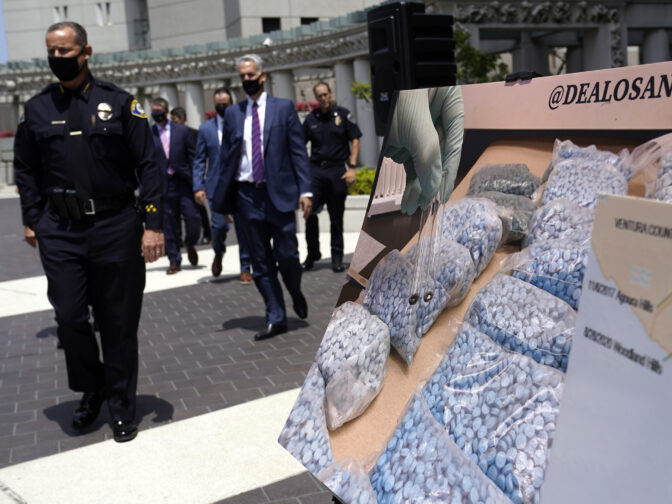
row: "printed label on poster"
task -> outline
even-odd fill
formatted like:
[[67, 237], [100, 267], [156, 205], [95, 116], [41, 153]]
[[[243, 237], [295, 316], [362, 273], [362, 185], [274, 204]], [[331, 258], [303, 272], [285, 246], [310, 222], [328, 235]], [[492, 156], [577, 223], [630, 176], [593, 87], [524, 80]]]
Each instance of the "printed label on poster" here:
[[553, 448], [542, 492], [543, 504], [608, 502], [612, 504], [638, 502], [670, 502], [672, 491], [668, 460], [672, 445], [669, 429], [672, 418], [672, 350], [672, 312], [671, 308], [672, 274], [668, 259], [672, 256], [672, 229], [665, 225], [672, 222], [672, 205], [640, 198], [609, 196], [598, 204], [565, 386]]

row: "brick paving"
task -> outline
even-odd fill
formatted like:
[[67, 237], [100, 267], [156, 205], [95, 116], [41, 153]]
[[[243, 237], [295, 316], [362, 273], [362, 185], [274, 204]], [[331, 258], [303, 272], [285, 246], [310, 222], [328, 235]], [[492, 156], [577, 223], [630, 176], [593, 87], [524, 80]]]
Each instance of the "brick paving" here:
[[[333, 274], [327, 261], [322, 261], [310, 272], [304, 274], [302, 287], [309, 304], [309, 318], [301, 321], [291, 311], [291, 300], [286, 296], [290, 329], [288, 333], [263, 342], [254, 342], [251, 337], [264, 324], [263, 305], [255, 287], [238, 284], [237, 277], [222, 277], [217, 281], [145, 294], [139, 334], [140, 367], [138, 389], [138, 408], [141, 430], [188, 418], [298, 387], [303, 383], [336, 302], [345, 276]], [[71, 415], [80, 397], [68, 389], [63, 353], [56, 348], [54, 313], [50, 310], [0, 318], [0, 468], [102, 441], [111, 437], [106, 407], [95, 423], [79, 436], [70, 426]], [[18, 219], [18, 200], [0, 200], [0, 232], [3, 260], [0, 269], [0, 281], [42, 274], [38, 257], [24, 244], [16, 226]], [[331, 502], [331, 495], [308, 472], [296, 477], [223, 501], [228, 503], [283, 502], [301, 504]]]
[[219, 501], [215, 504], [328, 504], [332, 504], [332, 494], [315, 478], [311, 474], [306, 472], [291, 478], [249, 491], [230, 498]]

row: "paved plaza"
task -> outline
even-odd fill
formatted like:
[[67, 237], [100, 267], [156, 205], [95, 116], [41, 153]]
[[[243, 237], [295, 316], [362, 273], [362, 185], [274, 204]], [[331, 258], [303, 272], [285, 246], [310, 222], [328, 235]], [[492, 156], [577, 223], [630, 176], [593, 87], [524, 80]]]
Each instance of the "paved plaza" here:
[[[140, 371], [138, 390], [140, 433], [135, 441], [123, 445], [112, 442], [105, 406], [98, 420], [80, 436], [69, 425], [79, 396], [68, 389], [63, 352], [56, 348], [56, 329], [37, 252], [23, 242], [18, 199], [5, 190], [0, 205], [0, 454], [0, 503], [95, 502], [126, 502], [329, 503], [332, 495], [275, 442], [319, 345], [346, 276], [332, 273], [328, 257], [303, 276], [303, 289], [309, 304], [309, 318], [300, 321], [291, 310], [291, 301], [286, 294], [290, 332], [264, 342], [253, 342], [252, 335], [264, 324], [263, 305], [255, 287], [238, 283], [237, 247], [233, 230], [228, 239], [223, 275], [217, 279], [210, 277], [211, 249], [199, 247], [201, 259], [198, 267], [185, 266], [181, 274], [165, 276], [166, 259], [148, 266], [147, 284], [139, 333]], [[353, 253], [357, 235], [346, 233], [346, 252]], [[300, 235], [301, 257], [305, 257], [305, 239]], [[324, 254], [329, 239], [326, 234], [321, 240]]]

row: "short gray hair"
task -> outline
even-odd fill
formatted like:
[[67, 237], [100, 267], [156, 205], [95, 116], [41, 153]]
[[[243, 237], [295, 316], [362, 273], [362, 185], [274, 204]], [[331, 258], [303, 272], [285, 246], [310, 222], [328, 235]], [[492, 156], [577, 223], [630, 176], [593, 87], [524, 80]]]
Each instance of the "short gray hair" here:
[[259, 55], [255, 54], [246, 54], [236, 59], [236, 69], [244, 62], [250, 62], [254, 63], [259, 73], [263, 72], [263, 60]]
[[62, 21], [64, 22], [53, 23], [47, 30], [47, 34], [58, 30], [62, 30], [66, 28], [70, 28], [74, 33], [74, 43], [81, 47], [85, 47], [88, 43], [87, 33], [84, 27], [78, 23], [69, 21]]

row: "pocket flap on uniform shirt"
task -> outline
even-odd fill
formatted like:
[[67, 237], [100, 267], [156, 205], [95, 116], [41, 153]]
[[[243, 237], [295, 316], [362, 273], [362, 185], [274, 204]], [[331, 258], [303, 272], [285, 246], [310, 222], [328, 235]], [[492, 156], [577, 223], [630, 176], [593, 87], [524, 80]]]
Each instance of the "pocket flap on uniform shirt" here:
[[37, 140], [54, 136], [63, 136], [65, 128], [65, 124], [59, 124], [53, 125], [42, 126], [35, 128], [35, 135]]

